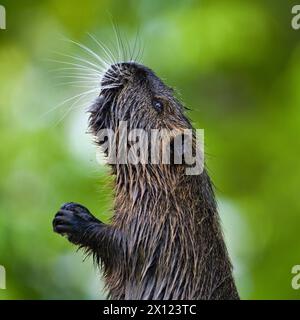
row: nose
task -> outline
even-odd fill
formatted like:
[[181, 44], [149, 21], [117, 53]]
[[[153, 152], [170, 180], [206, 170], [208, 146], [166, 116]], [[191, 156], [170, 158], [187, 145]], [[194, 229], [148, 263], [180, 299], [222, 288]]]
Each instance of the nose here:
[[118, 62], [116, 63], [111, 65], [107, 71], [105, 73], [102, 79], [101, 84], [103, 86], [119, 86], [123, 84], [126, 80], [132, 73], [137, 66], [137, 64], [133, 62]]

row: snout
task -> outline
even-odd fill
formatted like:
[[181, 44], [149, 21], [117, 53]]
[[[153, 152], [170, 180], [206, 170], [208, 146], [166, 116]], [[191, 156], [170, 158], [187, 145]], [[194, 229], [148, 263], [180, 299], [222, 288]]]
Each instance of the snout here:
[[117, 62], [119, 63], [112, 64], [105, 73], [102, 79], [101, 84], [102, 87], [114, 88], [119, 87], [123, 85], [135, 75], [137, 74], [146, 73], [147, 69], [146, 67], [135, 62]]
[[118, 63], [111, 65], [105, 73], [102, 79], [101, 84], [102, 87], [118, 87], [122, 85], [126, 79], [126, 75], [128, 78], [128, 72], [131, 63], [127, 63], [123, 62], [122, 63]]

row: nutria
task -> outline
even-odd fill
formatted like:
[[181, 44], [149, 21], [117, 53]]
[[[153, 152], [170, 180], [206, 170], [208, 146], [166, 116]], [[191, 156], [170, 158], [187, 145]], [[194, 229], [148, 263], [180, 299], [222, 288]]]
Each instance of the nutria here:
[[[222, 235], [212, 183], [205, 169], [199, 174], [187, 175], [185, 170], [187, 166], [185, 162], [178, 164], [171, 160], [170, 164], [141, 164], [121, 163], [111, 164], [112, 172], [115, 177], [115, 192], [114, 213], [110, 224], [105, 224], [96, 219], [84, 206], [74, 203], [67, 203], [61, 207], [53, 222], [54, 232], [67, 236], [68, 240], [94, 256], [96, 263], [102, 267], [109, 299], [239, 299], [232, 273], [232, 267]], [[173, 90], [164, 84], [162, 80], [150, 69], [138, 63], [132, 62], [112, 64], [101, 80], [102, 88], [99, 97], [89, 110], [90, 114], [89, 127], [99, 145], [103, 146], [104, 141], [99, 133], [103, 129], [108, 128], [116, 130], [120, 121], [126, 121], [129, 129], [143, 128], [147, 132], [153, 129], [176, 129], [180, 130], [193, 128], [185, 113], [185, 108], [176, 98]]]

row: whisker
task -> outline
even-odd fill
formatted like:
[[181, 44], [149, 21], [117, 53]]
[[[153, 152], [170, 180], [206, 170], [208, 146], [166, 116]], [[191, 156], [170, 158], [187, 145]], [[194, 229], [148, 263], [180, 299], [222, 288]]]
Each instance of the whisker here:
[[[62, 116], [56, 123], [56, 126], [68, 115], [71, 110], [78, 107], [79, 106], [75, 107], [77, 103], [78, 104], [83, 98], [86, 98], [86, 96], [83, 96], [79, 98], [73, 103], [72, 104], [66, 111]], [[82, 106], [81, 104], [80, 106]]]
[[[112, 23], [113, 27], [117, 42], [118, 52], [118, 60], [120, 63], [123, 59], [124, 62], [124, 57], [122, 60], [122, 46], [123, 48], [122, 42], [120, 38], [120, 34], [117, 26], [112, 20]], [[119, 65], [117, 64], [118, 73], [119, 71], [121, 74], [121, 69]]]
[[103, 71], [103, 70], [100, 66], [93, 63], [87, 60], [76, 56], [64, 54], [62, 53], [56, 52], [56, 54], [58, 54], [62, 56], [71, 58], [78, 61], [83, 62], [93, 67], [98, 70]]
[[[140, 57], [141, 51], [141, 49], [143, 46], [141, 39], [138, 33], [137, 37], [138, 35], [138, 51], [136, 57], [135, 56], [135, 61], [140, 62], [142, 62], [139, 60], [143, 57], [141, 55]], [[143, 53], [142, 54], [143, 56]]]
[[137, 31], [134, 43], [132, 54], [130, 58], [131, 61], [133, 61], [134, 54], [136, 49], [137, 43], [139, 32], [139, 30], [137, 30]]
[[52, 73], [54, 72], [69, 71], [73, 71], [71, 72], [78, 74], [80, 70], [80, 72], [85, 72], [85, 75], [87, 71], [88, 72], [95, 74], [102, 74], [102, 73], [93, 71], [91, 68], [74, 67], [65, 67], [63, 68], [58, 68], [50, 70], [48, 71]]
[[105, 90], [106, 89], [110, 89], [117, 88], [122, 84], [118, 83], [115, 83], [117, 84], [109, 85], [105, 85], [101, 87], [101, 88]]
[[74, 100], [75, 99], [84, 95], [86, 95], [90, 93], [94, 93], [98, 92], [98, 89], [96, 88], [89, 90], [76, 95], [72, 97], [68, 98], [51, 109], [45, 112], [42, 116], [45, 116], [51, 112], [52, 112], [62, 106], [66, 103]]
[[79, 88], [84, 89], [91, 88], [91, 86], [85, 85], [79, 85], [73, 84], [64, 83], [60, 84], [56, 84], [55, 87], [59, 87], [63, 86], [68, 85], [73, 88]]
[[114, 22], [112, 22], [115, 35], [117, 41], [118, 55], [118, 61], [121, 61], [121, 51], [120, 44], [119, 35], [117, 29], [117, 27]]
[[60, 75], [53, 78], [58, 79], [65, 79], [69, 78], [73, 79], [84, 80], [95, 82], [100, 82], [100, 81], [99, 77], [86, 75]]
[[[55, 84], [55, 88], [56, 87], [67, 85], [71, 85], [75, 87], [89, 88], [89, 89], [93, 88], [97, 88], [97, 86], [95, 82], [94, 84], [90, 83], [77, 81], [71, 81], [69, 82], [63, 82]], [[100, 84], [99, 82], [98, 88], [100, 91]]]
[[105, 75], [106, 80], [108, 77], [109, 80], [116, 81], [119, 79], [117, 78], [116, 78], [113, 76], [107, 73]]
[[52, 77], [57, 78], [85, 78], [97, 80], [97, 79], [100, 80], [102, 76], [95, 74], [71, 72], [67, 72], [69, 73], [60, 73]]
[[111, 64], [115, 64], [117, 62], [114, 59], [114, 57], [110, 49], [94, 37], [92, 34], [88, 33], [88, 34], [94, 41], [104, 52], [108, 58], [111, 63]]
[[83, 68], [87, 70], [92, 70], [96, 72], [101, 75], [103, 74], [102, 70], [101, 69], [97, 69], [89, 68], [86, 66], [78, 64], [65, 61], [58, 60], [52, 59], [48, 59], [48, 61], [49, 61], [62, 64], [69, 65], [77, 67], [79, 67]]
[[82, 49], [89, 53], [92, 56], [102, 63], [107, 69], [109, 66], [109, 64], [103, 59], [92, 50], [86, 46], [82, 44], [75, 41], [69, 39], [68, 41], [78, 46]]
[[[61, 122], [70, 112], [76, 108], [81, 107], [85, 104], [90, 105], [94, 99], [96, 94], [98, 95], [103, 90], [112, 90], [107, 92], [107, 97], [111, 97], [115, 106], [117, 97], [112, 89], [119, 89], [123, 84], [119, 76], [126, 76], [123, 69], [120, 64], [129, 61], [137, 61], [142, 53], [142, 47], [138, 30], [132, 47], [129, 38], [123, 35], [117, 25], [113, 23], [113, 27], [116, 39], [116, 44], [113, 48], [104, 44], [93, 35], [89, 33], [87, 34], [97, 46], [92, 46], [101, 49], [100, 55], [89, 47], [79, 42], [74, 41], [70, 39], [63, 39], [66, 41], [79, 47], [81, 50], [76, 49], [79, 54], [67, 54], [56, 52], [54, 53], [66, 59], [61, 60], [51, 59], [48, 60], [62, 65], [63, 67], [52, 70], [60, 73], [54, 78], [60, 80], [55, 86], [60, 86], [67, 85], [78, 88], [86, 89], [85, 91], [70, 97], [58, 104], [53, 108], [42, 115], [46, 115], [62, 106], [67, 106], [57, 124]], [[114, 64], [114, 68], [110, 67]]]
[[121, 36], [121, 32], [120, 35], [120, 39], [121, 47], [123, 52], [122, 55], [123, 59], [121, 60], [126, 61], [126, 58], [127, 54], [125, 46], [123, 40]]
[[139, 59], [138, 57], [139, 62], [142, 62], [142, 59], [144, 55], [145, 45], [141, 44], [141, 51]]
[[131, 51], [131, 49], [128, 38], [125, 34], [124, 36], [126, 51], [126, 57], [125, 61], [130, 61]]

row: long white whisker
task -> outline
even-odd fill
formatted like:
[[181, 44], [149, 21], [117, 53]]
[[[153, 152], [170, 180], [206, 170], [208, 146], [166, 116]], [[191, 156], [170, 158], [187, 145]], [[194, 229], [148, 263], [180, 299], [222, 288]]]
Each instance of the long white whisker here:
[[113, 55], [110, 49], [103, 44], [95, 38], [92, 34], [88, 33], [88, 34], [95, 42], [104, 52], [108, 58], [111, 63], [111, 64], [115, 64], [115, 62], [113, 58]]
[[[69, 85], [72, 87], [76, 88], [89, 89], [96, 86], [92, 85], [87, 85], [89, 84], [84, 85], [84, 84], [82, 85], [74, 83], [74, 84], [71, 82], [68, 82], [64, 83], [59, 83], [55, 85], [55, 87], [59, 87]], [[98, 89], [99, 92], [100, 88], [100, 86]]]
[[137, 44], [138, 37], [139, 33], [139, 31], [138, 29], [136, 35], [133, 49], [132, 54], [130, 58], [131, 61], [133, 61], [134, 56]]
[[[62, 68], [58, 68], [54, 70], [59, 72], [55, 79], [59, 79], [54, 83], [58, 86], [69, 85], [77, 88], [81, 88], [85, 91], [70, 97], [66, 99], [42, 115], [42, 117], [64, 105], [63, 111], [63, 115], [57, 123], [61, 122], [71, 111], [78, 107], [82, 107], [85, 103], [90, 105], [93, 96], [100, 94], [101, 90], [109, 90], [103, 94], [113, 97], [113, 105], [118, 95], [113, 89], [117, 89], [123, 86], [122, 77], [126, 77], [126, 70], [122, 69], [121, 62], [136, 61], [139, 57], [141, 53], [141, 49], [140, 40], [138, 32], [134, 41], [134, 45], [132, 48], [128, 38], [124, 37], [117, 26], [113, 25], [116, 38], [116, 45], [112, 46], [108, 46], [100, 41], [93, 35], [88, 33], [88, 36], [96, 43], [91, 47], [96, 48], [96, 52], [84, 44], [68, 39], [64, 39], [80, 48], [76, 50], [79, 54], [67, 54], [56, 52], [59, 56], [66, 57], [61, 60], [48, 60], [62, 65]], [[101, 55], [96, 54], [99, 46]]]
[[[117, 26], [112, 22], [115, 35], [117, 42], [118, 57], [118, 61], [121, 62], [122, 60], [122, 51], [121, 46], [120, 37]], [[120, 73], [121, 73], [121, 69], [119, 65], [117, 63], [116, 65], [119, 72]]]
[[82, 49], [89, 53], [92, 56], [102, 63], [107, 69], [109, 66], [109, 64], [103, 59], [92, 50], [86, 46], [82, 44], [72, 40], [70, 40], [68, 41], [78, 46]]
[[70, 78], [79, 79], [86, 78], [88, 79], [100, 81], [101, 77], [101, 76], [93, 74], [75, 73], [71, 73], [73, 72], [65, 74], [60, 74], [54, 77], [55, 78]]
[[75, 81], [68, 81], [56, 83], [55, 86], [57, 86], [73, 84], [83, 85], [90, 88], [94, 88], [98, 87], [100, 90], [100, 83], [98, 82], [94, 82], [86, 80], [77, 80], [79, 81], [73, 80]]
[[120, 43], [117, 30], [116, 27], [116, 25], [112, 22], [115, 35], [117, 42], [118, 57], [118, 61], [122, 60], [121, 59], [121, 52]]
[[136, 43], [137, 43], [138, 48], [137, 53], [134, 58], [135, 61], [140, 62], [140, 60], [142, 57], [140, 56], [141, 52], [141, 49], [143, 45], [141, 39], [139, 35], [139, 31], [137, 31]]
[[93, 63], [89, 61], [79, 57], [71, 55], [64, 54], [62, 53], [57, 52], [55, 53], [65, 57], [71, 58], [78, 61], [83, 62], [90, 66], [94, 67], [95, 69], [101, 71], [102, 73], [103, 69], [103, 68], [100, 67], [100, 66]]
[[84, 96], [83, 96], [79, 98], [74, 102], [72, 104], [66, 111], [63, 115], [58, 121], [56, 124], [57, 125], [63, 120], [76, 105], [77, 104], [82, 100], [88, 96], [86, 95]]
[[84, 79], [88, 80], [97, 81], [99, 82], [99, 78], [98, 76], [80, 75], [76, 75], [78, 74], [73, 75], [67, 74], [69, 75], [60, 75], [53, 78], [58, 79], [70, 78], [75, 79], [80, 79], [84, 80]]
[[86, 72], [83, 74], [104, 74], [97, 71], [97, 72], [90, 68], [86, 67], [87, 68], [77, 67], [66, 67], [62, 68], [58, 68], [48, 71], [52, 73], [55, 72], [68, 71], [68, 70], [73, 72], [74, 73], [79, 74], [79, 70], [81, 72]]
[[126, 51], [126, 60], [124, 61], [130, 61], [131, 51], [131, 50], [128, 38], [125, 34], [124, 36]]
[[113, 85], [109, 85], [105, 86], [105, 85], [100, 88], [103, 90], [108, 89], [112, 89], [117, 88], [122, 84], [118, 83]]
[[87, 68], [89, 67], [78, 64], [64, 61], [52, 59], [48, 59], [48, 61], [49, 61], [62, 64], [69, 65], [77, 67], [84, 68], [86, 70], [91, 70], [89, 71], [94, 70], [92, 71], [96, 72], [101, 75], [103, 74], [103, 71], [99, 69]]
[[99, 89], [95, 88], [90, 90], [89, 90], [79, 94], [72, 97], [68, 98], [62, 102], [57, 105], [53, 108], [45, 112], [42, 116], [45, 116], [51, 112], [52, 112], [62, 106], [66, 103], [74, 100], [75, 99], [84, 95], [86, 95], [90, 93], [95, 93], [99, 91]]
[[105, 75], [105, 78], [107, 78], [113, 81], [117, 81], [119, 79], [107, 73]]

